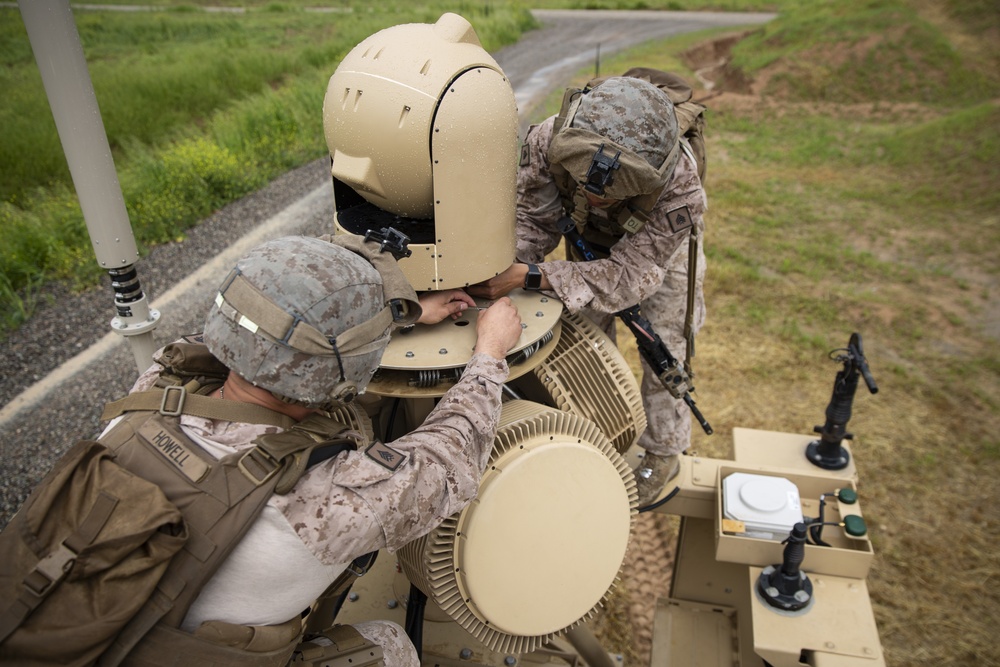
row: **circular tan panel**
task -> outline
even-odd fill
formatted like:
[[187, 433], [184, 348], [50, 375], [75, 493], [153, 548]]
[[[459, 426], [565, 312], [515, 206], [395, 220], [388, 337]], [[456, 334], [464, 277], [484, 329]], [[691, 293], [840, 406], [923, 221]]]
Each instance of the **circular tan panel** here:
[[531, 440], [501, 456], [483, 479], [477, 501], [469, 507], [460, 527], [461, 535], [456, 556], [459, 585], [481, 616], [495, 629], [515, 635], [540, 635], [564, 629], [588, 613], [599, 602], [616, 578], [628, 544], [630, 524], [630, 499], [617, 469], [601, 451], [570, 436], [556, 435]]
[[[368, 386], [368, 392], [374, 395], [409, 399], [416, 398], [439, 398], [458, 381], [465, 366], [450, 369], [422, 369], [400, 370], [380, 368]], [[557, 321], [548, 340], [538, 341], [538, 347], [529, 353], [514, 353], [508, 356], [509, 371], [508, 382], [531, 372], [549, 356], [558, 344], [562, 329], [562, 321]]]
[[[477, 340], [476, 327], [479, 311], [468, 309], [456, 320], [449, 319], [434, 325], [417, 325], [408, 330], [402, 329], [394, 333], [382, 357], [381, 368], [400, 370], [430, 370], [463, 367], [470, 360]], [[524, 327], [520, 339], [510, 353], [514, 353], [535, 343], [554, 327], [563, 311], [561, 302], [538, 293], [515, 289], [509, 296], [517, 307]], [[490, 302], [483, 300], [476, 300], [480, 306], [487, 306]]]

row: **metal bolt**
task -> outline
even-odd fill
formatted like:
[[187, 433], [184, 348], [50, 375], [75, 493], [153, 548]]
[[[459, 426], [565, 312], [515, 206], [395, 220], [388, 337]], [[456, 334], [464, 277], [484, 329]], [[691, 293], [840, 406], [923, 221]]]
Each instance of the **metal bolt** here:
[[517, 663], [517, 659], [513, 656], [506, 656], [503, 663], [509, 667], [513, 667]]
[[538, 311], [534, 314], [537, 318], [541, 318], [545, 315], [543, 311]]
[[526, 329], [527, 328], [527, 324], [526, 323], [522, 323], [521, 326], [522, 329]]
[[413, 351], [407, 351], [405, 355], [408, 358], [412, 358], [415, 356]]
[[440, 350], [439, 348], [439, 354], [442, 355], [446, 355], [448, 352], [449, 351], [445, 348], [441, 348]]
[[810, 596], [808, 592], [804, 590], [800, 590], [795, 592], [794, 596], [797, 601], [801, 602], [805, 602], [809, 600]]
[[387, 602], [387, 608], [391, 609], [395, 609], [398, 605], [398, 604], [397, 600], [393, 599], [392, 599]]
[[774, 587], [767, 587], [765, 590], [766, 594], [771, 597], [776, 597], [780, 594], [779, 593], [778, 589]]
[[541, 303], [548, 303], [548, 299], [547, 297], [543, 297], [540, 299]]
[[348, 598], [351, 602], [355, 602], [359, 599], [359, 595], [357, 593], [351, 592], [353, 593], [350, 593]]
[[471, 649], [467, 648], [463, 648], [460, 652], [460, 658], [464, 660], [468, 660], [472, 657], [472, 653]]

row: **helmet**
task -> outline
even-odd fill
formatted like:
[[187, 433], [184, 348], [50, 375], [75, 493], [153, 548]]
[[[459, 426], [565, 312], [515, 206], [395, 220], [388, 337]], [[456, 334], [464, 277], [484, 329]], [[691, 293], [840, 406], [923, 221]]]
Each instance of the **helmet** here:
[[672, 102], [664, 91], [647, 81], [631, 77], [611, 77], [577, 98], [568, 111], [566, 120], [554, 136], [549, 151], [549, 160], [567, 170], [574, 180], [593, 193], [608, 199], [624, 200], [644, 195], [659, 194], [672, 173], [679, 155], [678, 126]]
[[221, 286], [205, 323], [204, 340], [212, 354], [243, 378], [285, 400], [311, 407], [323, 407], [335, 402], [348, 402], [364, 391], [381, 358], [393, 321], [409, 321], [419, 315], [419, 308], [400, 318], [398, 300], [387, 298], [383, 277], [362, 251], [316, 238], [286, 237], [263, 243], [241, 258]]

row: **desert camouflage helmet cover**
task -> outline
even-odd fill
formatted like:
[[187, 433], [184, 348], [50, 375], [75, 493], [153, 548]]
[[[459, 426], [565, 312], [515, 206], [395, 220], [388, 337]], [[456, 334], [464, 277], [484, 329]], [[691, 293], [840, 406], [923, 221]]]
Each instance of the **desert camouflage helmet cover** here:
[[604, 154], [613, 156], [619, 151], [620, 168], [615, 172], [613, 183], [605, 188], [604, 198], [624, 200], [661, 191], [672, 173], [679, 157], [678, 126], [673, 106], [666, 93], [647, 81], [631, 77], [611, 77], [588, 92], [579, 96], [570, 108], [566, 122], [552, 139], [548, 156], [551, 163], [562, 165], [578, 183], [584, 183], [596, 152], [604, 144]]
[[336, 400], [337, 388], [353, 383], [358, 393], [363, 392], [379, 363], [393, 322], [408, 323], [420, 316], [416, 297], [389, 255], [380, 256], [357, 237], [347, 236], [328, 241], [310, 237], [286, 237], [266, 242], [242, 257], [223, 283], [205, 322], [204, 339], [210, 351], [233, 371], [250, 382], [280, 396], [311, 407], [320, 407]]

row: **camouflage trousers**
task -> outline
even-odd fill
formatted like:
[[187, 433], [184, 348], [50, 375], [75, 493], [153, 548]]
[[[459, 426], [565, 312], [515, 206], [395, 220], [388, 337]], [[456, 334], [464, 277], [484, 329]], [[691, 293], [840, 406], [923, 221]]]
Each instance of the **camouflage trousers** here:
[[[641, 393], [648, 424], [638, 443], [645, 451], [662, 455], [680, 454], [690, 446], [691, 432], [691, 412], [683, 400], [674, 398], [662, 384], [656, 374], [643, 360], [642, 365]], [[642, 314], [652, 325], [674, 357], [683, 362], [686, 357], [686, 341], [684, 337], [684, 327], [687, 308], [689, 243], [682, 243], [670, 259], [664, 281], [659, 290], [640, 304]], [[697, 272], [692, 328], [695, 333], [701, 329], [706, 317], [706, 308], [703, 291], [706, 261], [704, 255], [703, 240], [698, 245]], [[617, 319], [614, 315], [586, 309], [581, 312], [600, 326], [612, 339], [617, 341], [616, 328]], [[619, 323], [622, 328], [621, 335], [631, 339], [632, 335]]]
[[387, 621], [371, 621], [354, 624], [353, 627], [366, 639], [382, 648], [385, 667], [419, 667], [419, 662], [415, 648], [401, 627], [394, 623]]

